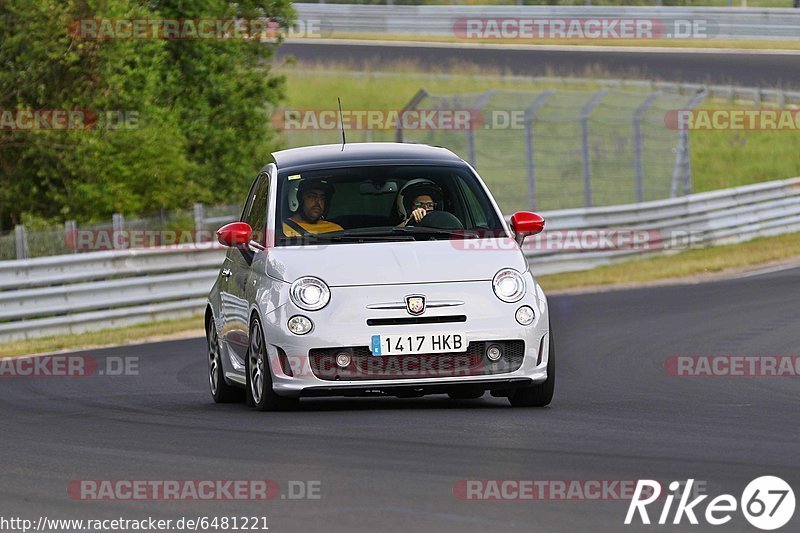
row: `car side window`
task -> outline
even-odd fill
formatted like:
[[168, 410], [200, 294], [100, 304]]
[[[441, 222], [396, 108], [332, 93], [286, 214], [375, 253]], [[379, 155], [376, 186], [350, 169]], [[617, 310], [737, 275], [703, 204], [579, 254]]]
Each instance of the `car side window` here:
[[253, 201], [255, 188], [258, 182], [258, 176], [252, 184], [246, 197], [242, 211], [239, 221], [246, 221], [251, 209]]
[[475, 227], [488, 227], [488, 221], [485, 214], [488, 207], [489, 206], [481, 205], [481, 203], [475, 195], [474, 191], [468, 186], [461, 186], [463, 191], [469, 213]]
[[250, 194], [248, 212], [246, 213], [243, 221], [249, 224], [253, 231], [258, 234], [257, 241], [262, 243], [267, 218], [268, 208], [269, 184], [269, 176], [266, 172], [259, 175], [259, 176]]

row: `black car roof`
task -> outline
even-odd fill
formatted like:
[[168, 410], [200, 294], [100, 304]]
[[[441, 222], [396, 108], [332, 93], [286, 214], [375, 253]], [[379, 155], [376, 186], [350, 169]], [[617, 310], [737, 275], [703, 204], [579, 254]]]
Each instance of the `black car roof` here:
[[288, 149], [272, 153], [279, 170], [286, 170], [292, 168], [328, 166], [340, 166], [348, 164], [391, 163], [404, 164], [457, 163], [464, 164], [463, 160], [448, 149], [418, 144], [379, 142], [373, 143], [346, 143], [343, 150], [341, 144], [320, 145]]

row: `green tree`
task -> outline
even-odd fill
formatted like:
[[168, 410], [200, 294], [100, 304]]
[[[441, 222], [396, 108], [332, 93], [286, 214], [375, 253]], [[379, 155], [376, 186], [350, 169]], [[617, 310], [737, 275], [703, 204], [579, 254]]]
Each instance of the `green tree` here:
[[115, 211], [131, 214], [191, 205], [192, 201], [231, 202], [238, 196], [278, 143], [269, 124], [267, 107], [278, 103], [283, 97], [283, 79], [270, 73], [269, 60], [275, 46], [253, 41], [134, 39], [90, 40], [70, 32], [76, 20], [92, 18], [128, 19], [270, 17], [287, 27], [294, 15], [287, 0], [230, 2], [225, 0], [142, 2], [126, 0], [13, 0], [0, 2], [0, 113], [24, 110], [73, 109], [101, 111], [110, 110], [124, 111], [129, 121], [116, 130], [98, 127], [81, 130], [53, 131], [45, 129], [26, 131], [0, 126], [0, 228], [19, 222], [24, 213], [51, 219], [105, 220]]

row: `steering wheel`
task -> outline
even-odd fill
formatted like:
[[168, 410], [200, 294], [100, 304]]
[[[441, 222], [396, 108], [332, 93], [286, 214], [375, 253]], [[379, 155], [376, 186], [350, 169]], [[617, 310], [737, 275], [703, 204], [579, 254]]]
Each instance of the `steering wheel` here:
[[[441, 229], [464, 229], [463, 225], [459, 219], [450, 212], [438, 210], [440, 211], [431, 211], [418, 223], [415, 225], [422, 227], [427, 227]], [[411, 225], [412, 220], [408, 225]]]

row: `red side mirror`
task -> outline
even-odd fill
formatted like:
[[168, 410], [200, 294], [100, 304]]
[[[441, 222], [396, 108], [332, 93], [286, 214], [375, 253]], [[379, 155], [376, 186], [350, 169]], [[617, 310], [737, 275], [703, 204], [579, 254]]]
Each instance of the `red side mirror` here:
[[217, 232], [218, 241], [222, 244], [229, 247], [242, 247], [248, 245], [251, 239], [252, 231], [251, 227], [246, 222], [233, 222], [220, 228]]
[[517, 241], [521, 243], [525, 236], [530, 235], [537, 234], [543, 231], [545, 223], [545, 220], [539, 215], [535, 213], [522, 211], [514, 214], [511, 218], [511, 225], [512, 229], [516, 235]]

